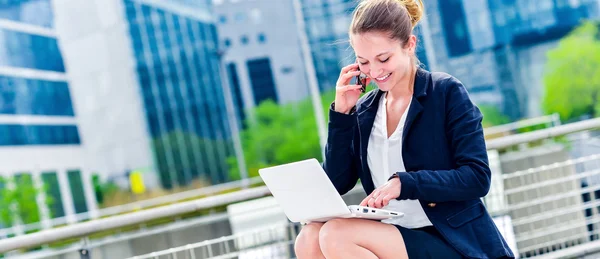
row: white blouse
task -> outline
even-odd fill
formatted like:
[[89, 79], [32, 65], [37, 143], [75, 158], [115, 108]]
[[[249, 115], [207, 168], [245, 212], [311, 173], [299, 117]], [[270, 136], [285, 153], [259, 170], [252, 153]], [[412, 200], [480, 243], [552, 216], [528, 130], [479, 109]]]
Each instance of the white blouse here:
[[[386, 183], [389, 177], [398, 172], [404, 172], [406, 171], [402, 157], [402, 138], [404, 126], [410, 105], [410, 102], [402, 116], [398, 125], [395, 130], [388, 139], [387, 135], [386, 102], [387, 93], [381, 97], [371, 133], [369, 138], [367, 154], [367, 160], [373, 182], [376, 188]], [[420, 204], [418, 200], [400, 200], [392, 199], [387, 206], [382, 208], [405, 213], [404, 217], [384, 220], [382, 222], [390, 224], [395, 224], [407, 228], [418, 228], [432, 225]]]

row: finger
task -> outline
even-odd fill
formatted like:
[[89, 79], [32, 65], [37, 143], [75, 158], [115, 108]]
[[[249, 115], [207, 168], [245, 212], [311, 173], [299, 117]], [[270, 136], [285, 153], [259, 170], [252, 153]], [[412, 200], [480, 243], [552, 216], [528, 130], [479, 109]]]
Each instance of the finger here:
[[366, 206], [368, 205], [368, 201], [371, 199], [372, 195], [372, 192], [371, 194], [367, 196], [367, 197], [363, 199], [361, 203], [358, 205], [362, 206]]
[[343, 93], [355, 90], [359, 90], [363, 87], [359, 85], [345, 85], [343, 86], [336, 87], [336, 92], [344, 94]]
[[359, 76], [361, 72], [359, 71], [352, 71], [345, 73], [339, 76], [338, 84], [345, 85], [349, 83], [353, 77]]
[[391, 195], [387, 194], [389, 195], [385, 195], [385, 198], [384, 196], [382, 200], [382, 204], [383, 206], [381, 207], [384, 207], [388, 205], [391, 199]]
[[375, 200], [372, 196], [368, 201], [368, 207], [374, 207], [374, 204]]
[[373, 191], [372, 196], [376, 199], [380, 196], [381, 192], [379, 189], [377, 189]]
[[340, 73], [340, 77], [345, 74], [349, 71], [353, 69], [357, 69], [358, 67], [358, 63], [354, 63], [349, 65], [348, 65], [342, 68]]
[[384, 196], [385, 196], [387, 195], [383, 194], [381, 195], [375, 199], [374, 204], [375, 208], [382, 208], [383, 206], [383, 200]]

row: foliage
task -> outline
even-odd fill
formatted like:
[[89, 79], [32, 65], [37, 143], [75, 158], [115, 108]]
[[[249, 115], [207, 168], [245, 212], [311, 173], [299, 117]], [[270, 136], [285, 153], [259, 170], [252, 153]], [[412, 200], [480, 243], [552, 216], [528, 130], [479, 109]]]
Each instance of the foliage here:
[[573, 120], [585, 115], [595, 117], [599, 114], [600, 108], [600, 103], [598, 102], [600, 85], [600, 45], [598, 23], [586, 22], [574, 30], [568, 35], [560, 40], [557, 47], [547, 53], [547, 59], [543, 81], [545, 86], [545, 92], [542, 105], [545, 113], [549, 114], [557, 112], [560, 116], [562, 121]]
[[[319, 142], [318, 130], [311, 97], [299, 102], [283, 105], [279, 105], [270, 100], [264, 101], [253, 110], [255, 121], [247, 123], [247, 128], [241, 132], [243, 150], [249, 177], [258, 176], [258, 169], [265, 167], [312, 158], [322, 159], [322, 152]], [[335, 91], [330, 91], [320, 96], [326, 121], [328, 120], [328, 113], [329, 107], [335, 96]], [[228, 160], [231, 180], [240, 179], [236, 158], [231, 156]]]

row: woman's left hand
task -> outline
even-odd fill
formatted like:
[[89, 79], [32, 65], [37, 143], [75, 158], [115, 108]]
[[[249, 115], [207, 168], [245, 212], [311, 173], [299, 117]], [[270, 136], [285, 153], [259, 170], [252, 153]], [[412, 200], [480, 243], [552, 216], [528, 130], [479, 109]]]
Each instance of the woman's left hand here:
[[398, 177], [394, 177], [387, 182], [383, 185], [376, 189], [360, 203], [360, 206], [366, 206], [374, 208], [381, 208], [388, 205], [389, 201], [397, 198], [400, 196], [401, 188], [401, 183]]

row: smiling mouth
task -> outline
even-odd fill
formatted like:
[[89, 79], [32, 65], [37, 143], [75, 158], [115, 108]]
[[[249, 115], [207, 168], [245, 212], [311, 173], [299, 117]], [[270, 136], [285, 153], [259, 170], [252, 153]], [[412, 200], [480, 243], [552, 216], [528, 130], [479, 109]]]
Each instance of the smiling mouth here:
[[392, 73], [388, 73], [388, 74], [382, 77], [376, 78], [374, 78], [378, 81], [383, 81], [388, 78], [391, 74]]

